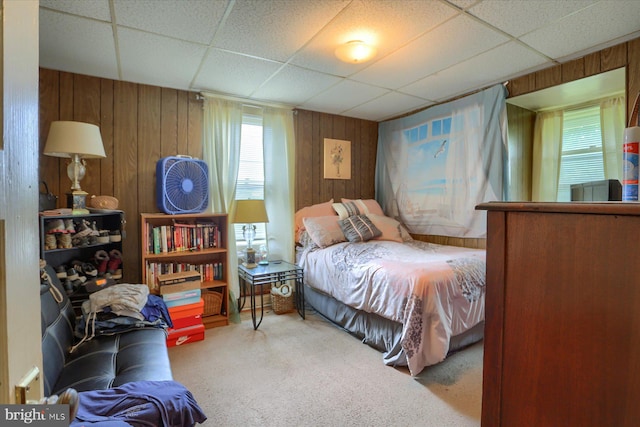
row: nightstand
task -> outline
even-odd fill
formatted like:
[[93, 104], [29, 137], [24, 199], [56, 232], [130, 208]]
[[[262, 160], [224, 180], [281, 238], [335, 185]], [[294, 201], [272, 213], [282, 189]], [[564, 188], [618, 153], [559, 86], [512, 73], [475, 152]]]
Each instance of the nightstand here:
[[[239, 301], [239, 310], [244, 307], [246, 296], [246, 287], [249, 287], [251, 311], [252, 319], [254, 330], [257, 330], [262, 321], [264, 312], [264, 302], [263, 298], [265, 285], [282, 284], [291, 281], [295, 281], [295, 305], [298, 313], [304, 320], [305, 316], [304, 296], [303, 273], [303, 269], [297, 265], [282, 261], [271, 261], [266, 265], [259, 265], [254, 268], [248, 268], [242, 265], [238, 266], [239, 281], [241, 292], [244, 296], [241, 305]], [[259, 287], [259, 293], [261, 302], [260, 311], [260, 318], [257, 320], [256, 293], [256, 287]]]

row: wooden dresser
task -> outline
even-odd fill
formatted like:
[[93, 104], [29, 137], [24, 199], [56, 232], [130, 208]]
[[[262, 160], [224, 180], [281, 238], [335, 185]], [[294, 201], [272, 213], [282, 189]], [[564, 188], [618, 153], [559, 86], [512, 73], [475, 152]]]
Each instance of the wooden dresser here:
[[482, 426], [527, 427], [566, 426], [640, 426], [640, 203], [620, 202], [585, 203], [540, 203], [496, 202], [478, 205], [477, 209], [487, 211], [487, 281], [482, 414]]

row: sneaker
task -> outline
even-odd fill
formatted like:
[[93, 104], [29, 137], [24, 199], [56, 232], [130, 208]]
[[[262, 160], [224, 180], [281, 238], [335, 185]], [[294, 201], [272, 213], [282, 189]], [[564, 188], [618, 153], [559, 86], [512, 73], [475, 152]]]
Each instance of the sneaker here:
[[45, 237], [45, 250], [52, 250], [57, 249], [57, 242], [56, 235], [54, 234], [46, 234]]
[[109, 236], [110, 242], [120, 242], [121, 240], [121, 235], [120, 230], [113, 230], [109, 232]]
[[93, 221], [91, 226], [92, 230], [91, 235], [94, 236], [98, 236], [99, 234], [99, 230], [97, 228], [96, 221]]
[[[122, 262], [122, 256], [121, 252], [116, 249], [112, 249], [109, 253], [110, 258], [108, 263], [107, 270], [112, 276], [115, 280], [114, 276], [119, 267]], [[120, 272], [120, 278], [122, 273]]]
[[77, 233], [72, 239], [72, 246], [75, 247], [81, 247], [88, 246], [90, 242], [89, 241], [89, 236], [77, 236]]
[[99, 235], [97, 238], [97, 242], [100, 244], [105, 244], [110, 242], [109, 231], [107, 230], [101, 230], [99, 231]]
[[46, 233], [48, 234], [67, 233], [64, 222], [62, 219], [56, 219], [48, 222], [46, 226]]
[[60, 279], [66, 279], [67, 277], [67, 270], [65, 265], [61, 265], [55, 268], [56, 274], [56, 276]]
[[79, 279], [79, 276], [77, 270], [74, 268], [72, 267], [67, 270], [67, 279], [71, 281], [74, 281]]
[[71, 219], [65, 219], [64, 221], [66, 233], [75, 233], [75, 229], [73, 220]]
[[78, 227], [77, 231], [75, 235], [77, 237], [85, 237], [90, 235], [93, 233], [93, 229], [89, 225], [88, 221], [83, 219]]
[[107, 252], [103, 250], [100, 250], [95, 253], [94, 257], [98, 275], [101, 277], [105, 275], [107, 271], [107, 265], [109, 261], [109, 256]]
[[92, 278], [97, 276], [98, 272], [98, 271], [95, 266], [89, 263], [83, 263], [81, 268], [83, 272], [87, 277]]

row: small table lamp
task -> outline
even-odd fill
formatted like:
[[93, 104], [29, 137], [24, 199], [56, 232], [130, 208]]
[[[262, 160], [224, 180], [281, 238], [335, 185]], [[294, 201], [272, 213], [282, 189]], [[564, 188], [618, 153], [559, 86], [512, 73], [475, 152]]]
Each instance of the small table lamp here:
[[71, 193], [68, 193], [68, 204], [72, 209], [73, 214], [79, 214], [90, 213], [86, 208], [86, 197], [88, 193], [81, 190], [80, 183], [86, 172], [84, 158], [105, 158], [106, 156], [98, 126], [87, 123], [71, 121], [55, 121], [51, 124], [44, 150], [45, 155], [72, 159], [67, 168], [67, 173], [72, 183], [71, 188]]
[[253, 268], [257, 267], [255, 260], [255, 251], [252, 247], [253, 239], [255, 238], [256, 228], [254, 223], [264, 223], [268, 222], [268, 218], [264, 202], [264, 200], [236, 200], [236, 209], [233, 221], [235, 223], [246, 223], [243, 227], [243, 235], [247, 243], [244, 266], [248, 268]]

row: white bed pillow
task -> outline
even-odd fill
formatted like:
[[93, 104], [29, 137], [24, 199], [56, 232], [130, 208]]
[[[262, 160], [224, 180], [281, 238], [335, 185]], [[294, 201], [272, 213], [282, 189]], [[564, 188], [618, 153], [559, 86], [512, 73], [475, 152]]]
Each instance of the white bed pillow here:
[[344, 234], [338, 222], [340, 218], [336, 215], [329, 215], [331, 216], [308, 217], [303, 218], [304, 226], [308, 234], [317, 246], [323, 248], [346, 241]]
[[333, 203], [333, 208], [340, 218], [340, 219], [344, 219], [352, 215], [366, 215], [371, 214], [384, 215], [384, 214], [379, 204], [373, 199], [358, 199], [354, 200], [346, 199], [341, 199], [342, 203]]

